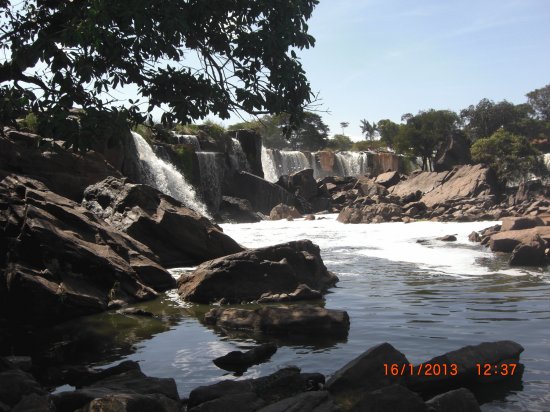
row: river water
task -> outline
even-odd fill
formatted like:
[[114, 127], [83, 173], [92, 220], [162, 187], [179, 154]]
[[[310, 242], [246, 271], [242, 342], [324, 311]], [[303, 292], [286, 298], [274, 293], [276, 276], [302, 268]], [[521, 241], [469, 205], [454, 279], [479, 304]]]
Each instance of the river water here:
[[[241, 337], [223, 336], [201, 324], [199, 319], [210, 308], [206, 306], [182, 304], [174, 291], [156, 301], [140, 305], [158, 315], [153, 319], [135, 318], [110, 313], [79, 319], [77, 327], [67, 325], [48, 331], [48, 341], [37, 344], [47, 348], [50, 359], [62, 352], [63, 361], [105, 366], [127, 359], [138, 360], [145, 373], [154, 376], [175, 378], [181, 395], [186, 397], [192, 388], [224, 379], [241, 379], [262, 376], [287, 365], [296, 365], [306, 372], [321, 372], [328, 375], [373, 345], [388, 342], [405, 354], [411, 363], [418, 363], [448, 351], [485, 341], [515, 340], [526, 348], [520, 359], [525, 366], [522, 381], [485, 396], [482, 411], [550, 411], [550, 273], [546, 268], [510, 269], [505, 257], [496, 256], [484, 248], [467, 240], [468, 234], [494, 224], [494, 222], [459, 223], [424, 222], [347, 225], [337, 222], [333, 214], [324, 219], [313, 221], [265, 221], [253, 224], [224, 224], [224, 231], [246, 247], [257, 247], [307, 238], [319, 245], [326, 266], [340, 277], [340, 282], [326, 297], [324, 307], [348, 311], [351, 321], [350, 333], [346, 341], [336, 341], [321, 336], [311, 341], [278, 341], [279, 349], [270, 362], [253, 367], [241, 377], [237, 378], [214, 366], [210, 360], [231, 350], [252, 348], [257, 342]], [[456, 233], [457, 242], [441, 242], [436, 237]]]

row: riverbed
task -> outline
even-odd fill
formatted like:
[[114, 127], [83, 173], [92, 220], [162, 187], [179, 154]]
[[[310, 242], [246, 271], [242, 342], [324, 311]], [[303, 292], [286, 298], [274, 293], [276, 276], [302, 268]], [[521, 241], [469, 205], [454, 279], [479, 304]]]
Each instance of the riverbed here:
[[[268, 374], [288, 365], [296, 365], [306, 372], [319, 372], [329, 375], [373, 345], [387, 341], [405, 354], [412, 363], [418, 363], [448, 351], [485, 341], [515, 340], [526, 348], [520, 359], [526, 367], [521, 382], [487, 395], [482, 411], [550, 411], [550, 272], [545, 268], [509, 268], [506, 257], [497, 256], [478, 244], [470, 243], [467, 238], [472, 231], [490, 226], [495, 222], [453, 223], [428, 222], [345, 225], [337, 222], [333, 214], [316, 221], [265, 221], [253, 224], [223, 224], [224, 231], [246, 247], [257, 247], [306, 238], [319, 245], [326, 266], [340, 277], [340, 281], [322, 303], [327, 308], [348, 310], [351, 321], [349, 336], [344, 341], [321, 337], [306, 341], [277, 341], [280, 348], [268, 363], [252, 367], [242, 377], [236, 377], [214, 366], [211, 360], [232, 350], [253, 347], [257, 342], [238, 336], [224, 336], [200, 323], [200, 319], [209, 306], [182, 304], [174, 290], [158, 300], [140, 306], [156, 314], [158, 318], [136, 318], [109, 313], [79, 319], [75, 327], [68, 324], [50, 331], [42, 344], [53, 359], [60, 352], [65, 362], [106, 366], [127, 359], [137, 360], [147, 375], [175, 378], [181, 396], [185, 396], [195, 387], [225, 379], [244, 379]], [[451, 234], [457, 235], [457, 242], [442, 242], [435, 238]], [[56, 352], [65, 343], [71, 350]]]

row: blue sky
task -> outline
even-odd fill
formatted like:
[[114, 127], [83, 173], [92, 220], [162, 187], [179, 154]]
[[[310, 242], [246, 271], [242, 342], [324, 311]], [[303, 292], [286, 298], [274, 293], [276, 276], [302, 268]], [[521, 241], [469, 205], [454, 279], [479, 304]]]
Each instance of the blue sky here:
[[432, 108], [458, 111], [486, 97], [496, 101], [505, 99], [517, 104], [526, 101], [525, 93], [550, 83], [550, 0], [321, 0], [309, 22], [310, 32], [316, 39], [316, 47], [299, 53], [314, 91], [319, 91], [323, 105], [330, 113], [321, 115], [333, 133], [341, 133], [340, 122], [347, 121], [351, 124], [345, 132], [356, 140], [361, 139], [359, 124], [360, 118], [375, 121], [386, 118], [399, 122], [402, 114]]

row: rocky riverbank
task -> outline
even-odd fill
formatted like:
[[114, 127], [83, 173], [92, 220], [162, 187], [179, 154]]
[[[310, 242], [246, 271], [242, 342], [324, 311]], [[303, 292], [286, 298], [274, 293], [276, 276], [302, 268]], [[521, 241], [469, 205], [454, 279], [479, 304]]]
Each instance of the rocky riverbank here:
[[480, 410], [474, 393], [499, 387], [521, 379], [523, 368], [519, 360], [523, 348], [515, 342], [499, 341], [464, 347], [416, 365], [411, 364], [404, 355], [388, 343], [374, 346], [333, 373], [328, 379], [320, 373], [302, 372], [298, 367], [286, 367], [268, 376], [237, 381], [227, 380], [192, 390], [188, 398], [180, 398], [174, 379], [149, 377], [142, 372], [138, 363], [126, 361], [107, 369], [67, 368], [63, 371], [64, 381], [76, 389], [51, 393], [39, 383], [31, 373], [32, 363], [27, 357], [0, 358], [0, 411], [81, 412], [146, 412], [180, 412], [225, 411], [229, 408], [240, 411], [261, 412], [308, 411], [312, 412], [365, 411], [389, 412], [400, 411], [439, 412], [474, 412]]

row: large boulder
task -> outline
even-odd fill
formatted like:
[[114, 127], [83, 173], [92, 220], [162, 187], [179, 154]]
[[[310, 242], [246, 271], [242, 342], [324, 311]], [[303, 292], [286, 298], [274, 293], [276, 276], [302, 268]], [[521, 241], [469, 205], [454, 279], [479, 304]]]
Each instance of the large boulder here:
[[[519, 358], [524, 349], [520, 344], [512, 341], [498, 341], [496, 342], [486, 342], [476, 345], [468, 346], [441, 355], [419, 365], [414, 369], [414, 373], [407, 377], [407, 386], [413, 390], [425, 393], [441, 393], [461, 387], [473, 387], [477, 385], [509, 379], [512, 379], [521, 374], [522, 367], [519, 363]], [[425, 371], [426, 365], [439, 365], [441, 371], [447, 370], [447, 373], [442, 372], [436, 374], [435, 366], [432, 374], [428, 375]], [[511, 367], [506, 366], [507, 374], [492, 374], [496, 370], [500, 371], [503, 364], [514, 364], [514, 374]], [[491, 376], [484, 376], [483, 371], [484, 365], [490, 365]]]
[[223, 222], [232, 223], [255, 223], [262, 220], [261, 216], [253, 210], [252, 206], [248, 200], [231, 197], [223, 195], [218, 214]]
[[83, 206], [103, 221], [148, 246], [158, 257], [161, 264], [165, 267], [187, 266], [197, 264], [212, 259], [241, 251], [244, 249], [223, 232], [219, 226], [213, 224], [206, 218], [185, 206], [180, 202], [146, 185], [128, 183], [125, 179], [111, 177], [85, 189]]
[[389, 171], [391, 172], [386, 172], [381, 174], [376, 177], [375, 182], [387, 188], [388, 188], [395, 185], [400, 182], [400, 176], [399, 172], [395, 171]]
[[302, 218], [302, 216], [298, 210], [293, 206], [289, 206], [282, 203], [277, 205], [270, 211], [269, 216], [270, 220], [276, 220], [287, 219], [292, 220], [296, 218]]
[[337, 282], [338, 278], [326, 269], [321, 257], [319, 247], [308, 240], [300, 240], [262, 248], [248, 250], [203, 263], [189, 276], [184, 274], [178, 279], [179, 293], [182, 298], [189, 301], [200, 303], [208, 303], [224, 299], [229, 302], [255, 301], [261, 298], [264, 293], [293, 293], [301, 283], [319, 291], [325, 291]]
[[234, 173], [231, 186], [227, 190], [226, 195], [240, 198], [248, 200], [251, 204], [254, 210], [262, 213], [268, 215], [273, 207], [280, 203], [291, 205], [297, 205], [297, 201], [296, 196], [292, 194], [283, 188], [267, 181], [262, 178], [250, 173], [242, 171], [238, 173]]
[[256, 132], [257, 131], [247, 129], [233, 130], [234, 136], [239, 142], [241, 146], [253, 174], [263, 179], [264, 176], [261, 159], [262, 143], [261, 135]]
[[0, 182], [0, 245], [5, 252], [0, 258], [0, 317], [25, 322], [41, 322], [50, 323], [105, 310], [110, 300], [120, 299], [129, 302], [142, 301], [156, 297], [157, 293], [175, 287], [175, 282], [171, 275], [156, 262], [157, 258], [147, 247], [129, 236], [107, 225], [78, 204], [52, 192], [39, 181], [24, 177], [11, 175]]
[[399, 376], [394, 376], [386, 370], [389, 366], [394, 364], [401, 368], [402, 365], [410, 364], [405, 355], [397, 350], [390, 343], [384, 343], [371, 348], [335, 372], [327, 382], [326, 387], [331, 393], [341, 399], [344, 398], [357, 400], [361, 394], [400, 382], [403, 379]]
[[122, 176], [119, 171], [109, 164], [101, 154], [91, 151], [83, 155], [66, 150], [55, 142], [39, 147], [40, 136], [8, 129], [0, 138], [0, 179], [14, 173], [31, 177], [42, 182], [51, 190], [74, 201], [80, 201], [86, 187], [104, 179], [109, 176]]
[[305, 169], [300, 171], [292, 173], [289, 175], [284, 175], [279, 178], [277, 184], [285, 189], [289, 192], [301, 197], [308, 201], [312, 200], [318, 193], [317, 183], [313, 175], [313, 169]]
[[550, 226], [538, 226], [533, 228], [517, 230], [500, 231], [491, 235], [489, 242], [489, 246], [493, 252], [502, 252], [511, 253], [516, 246], [523, 244], [531, 244], [533, 240], [539, 237], [547, 243], [550, 242]]
[[265, 306], [257, 309], [217, 308], [210, 310], [205, 316], [205, 323], [216, 327], [227, 332], [235, 331], [251, 333], [253, 335], [304, 337], [313, 336], [320, 336], [338, 339], [347, 337], [350, 324], [348, 313], [344, 311], [326, 309], [310, 305], [293, 305], [289, 306]]
[[[255, 379], [249, 379], [237, 381], [231, 380], [222, 381], [212, 385], [198, 387], [190, 392], [188, 406], [188, 412], [211, 411], [227, 411], [231, 406], [233, 410], [244, 411], [255, 411], [268, 404], [273, 404], [283, 399], [291, 398], [305, 392], [318, 390], [325, 380], [323, 375], [316, 373], [300, 373], [300, 369], [296, 367], [288, 367], [279, 370], [272, 374]], [[291, 412], [297, 409], [283, 409]]]
[[436, 396], [427, 401], [426, 404], [431, 408], [431, 412], [481, 412], [479, 405], [473, 393], [464, 387], [459, 389], [453, 390]]

